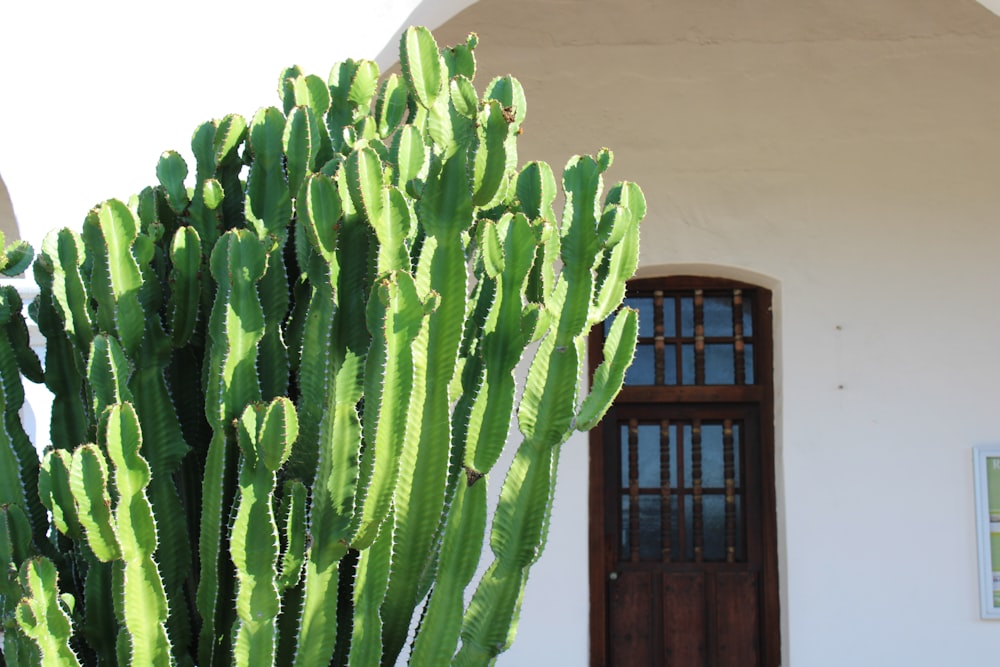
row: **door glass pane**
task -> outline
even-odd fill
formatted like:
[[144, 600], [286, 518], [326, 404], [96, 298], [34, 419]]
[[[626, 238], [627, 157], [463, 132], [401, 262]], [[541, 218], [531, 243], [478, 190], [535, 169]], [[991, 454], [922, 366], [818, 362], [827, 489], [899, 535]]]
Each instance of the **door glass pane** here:
[[[669, 560], [675, 561], [681, 559], [680, 548], [680, 522], [678, 497], [672, 494], [669, 500], [669, 524], [667, 532], [669, 535], [669, 544], [663, 547], [669, 546], [670, 551], [669, 556]], [[663, 560], [668, 560], [666, 553]]]
[[747, 343], [744, 347], [745, 382], [747, 384], [755, 384], [754, 367], [754, 347], [752, 343]]
[[680, 325], [680, 335], [686, 337], [694, 337], [694, 316], [693, 297], [682, 297], [680, 301], [681, 320]]
[[694, 561], [693, 521], [692, 504], [692, 497], [685, 497], [683, 521], [684, 531], [684, 539], [683, 560], [688, 561]]
[[675, 298], [663, 297], [663, 318], [664, 330], [663, 335], [666, 337], [675, 337], [677, 333]]
[[686, 385], [693, 385], [695, 382], [695, 353], [693, 344], [684, 344], [682, 347], [682, 357], [681, 384]]
[[704, 530], [704, 548], [703, 555], [706, 560], [720, 561], [725, 560], [725, 499], [723, 495], [712, 495], [704, 495], [702, 499]]
[[640, 559], [660, 561], [662, 548], [661, 499], [660, 495], [644, 495], [639, 497], [640, 527]]
[[745, 292], [743, 294], [743, 336], [749, 336], [753, 335], [752, 300], [752, 297]]
[[638, 428], [638, 451], [639, 465], [638, 478], [640, 487], [649, 488], [659, 488], [661, 483], [660, 462], [660, 430], [658, 425], [652, 424], [640, 424]]
[[[702, 423], [702, 483], [704, 487], [713, 487], [720, 488], [724, 486], [723, 431], [723, 424], [716, 424]], [[687, 458], [690, 466], [690, 451]]]
[[[629, 297], [624, 300], [624, 305], [638, 310], [639, 314], [639, 324], [638, 335], [641, 337], [650, 337], [654, 336], [654, 306], [652, 298], [640, 297]], [[610, 330], [610, 326], [614, 318], [607, 318], [605, 321], [605, 335]]]
[[678, 384], [677, 371], [676, 346], [672, 345], [665, 345], [664, 352], [664, 376], [663, 380], [665, 385], [674, 385]]
[[[658, 489], [661, 485], [661, 455], [660, 428], [658, 424], [638, 424], [638, 444], [637, 448], [638, 464], [636, 473], [639, 486], [645, 488]], [[619, 443], [621, 462], [621, 487], [625, 489], [629, 488], [632, 472], [630, 467], [628, 425], [623, 423], [619, 429]]]
[[733, 337], [733, 305], [731, 296], [710, 296], [706, 295], [704, 299], [704, 319], [705, 335], [711, 337]]
[[625, 385], [650, 385], [654, 384], [654, 374], [655, 370], [654, 363], [654, 346], [651, 344], [641, 344], [636, 347], [636, 352], [633, 363], [626, 372], [625, 381]]
[[705, 349], [705, 384], [733, 384], [735, 380], [735, 364], [734, 347], [730, 342], [725, 344], [706, 344]]

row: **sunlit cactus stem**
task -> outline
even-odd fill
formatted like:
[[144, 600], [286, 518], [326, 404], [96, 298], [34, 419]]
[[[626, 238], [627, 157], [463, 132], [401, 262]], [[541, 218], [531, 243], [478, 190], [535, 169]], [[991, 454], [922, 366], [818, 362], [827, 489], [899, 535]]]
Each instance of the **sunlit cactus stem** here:
[[[569, 158], [560, 181], [546, 162], [518, 163], [517, 143], [527, 120], [526, 92], [512, 75], [476, 83], [476, 36], [443, 50], [425, 28], [410, 28], [400, 37], [401, 71], [384, 77], [372, 60], [337, 63], [326, 80], [289, 66], [279, 75], [279, 105], [201, 123], [191, 138], [192, 165], [178, 151], [166, 150], [150, 165], [156, 181], [131, 200], [107, 200], [86, 213], [81, 232], [63, 228], [47, 235], [32, 271], [40, 290], [29, 310], [46, 342], [44, 371], [30, 344], [15, 288], [0, 285], [0, 557], [5, 666], [391, 666], [405, 657], [414, 666], [491, 665], [513, 640], [531, 567], [544, 552], [562, 447], [574, 430], [595, 428], [618, 392], [636, 348], [637, 313], [620, 305], [637, 263], [645, 202], [637, 185], [625, 182], [604, 189], [611, 151]], [[44, 383], [53, 393], [51, 445], [40, 460], [18, 417], [24, 401], [22, 379]], [[580, 396], [587, 334], [593, 326], [606, 326], [604, 353], [586, 396]], [[0, 274], [22, 273], [31, 262], [31, 248], [17, 242], [0, 251]], [[492, 562], [479, 567], [487, 533]]]

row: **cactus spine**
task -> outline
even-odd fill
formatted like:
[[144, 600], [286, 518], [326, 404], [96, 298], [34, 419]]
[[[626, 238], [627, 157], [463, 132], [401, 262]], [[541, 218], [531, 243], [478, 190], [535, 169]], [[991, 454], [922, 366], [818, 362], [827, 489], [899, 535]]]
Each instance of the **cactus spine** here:
[[[518, 166], [517, 141], [527, 109], [523, 89], [512, 76], [494, 79], [480, 96], [474, 83], [476, 39], [441, 50], [427, 29], [411, 28], [401, 38], [402, 74], [383, 78], [370, 60], [336, 64], [327, 81], [288, 67], [279, 80], [280, 106], [201, 124], [192, 137], [193, 169], [174, 151], [164, 152], [156, 165], [156, 182], [128, 204], [110, 199], [87, 214], [81, 234], [64, 228], [47, 236], [33, 270], [41, 292], [30, 310], [47, 341], [45, 372], [29, 346], [19, 297], [11, 287], [0, 288], [0, 547], [7, 572], [0, 581], [6, 665], [393, 665], [410, 633], [415, 632], [411, 665], [488, 665], [512, 641], [528, 571], [544, 549], [561, 446], [574, 429], [592, 429], [611, 404], [635, 350], [637, 316], [620, 304], [638, 259], [638, 229], [646, 206], [638, 186], [620, 182], [603, 194], [611, 153], [571, 158], [561, 177], [565, 204], [557, 216], [558, 183], [545, 162]], [[52, 447], [39, 462], [16, 415], [23, 402], [22, 376], [53, 391]], [[589, 396], [577, 397], [587, 331], [616, 312]], [[17, 273], [29, 266], [31, 249], [16, 243], [0, 253], [0, 272]], [[487, 531], [494, 559], [465, 603]], [[521, 436], [509, 470], [497, 471], [514, 417]], [[488, 526], [487, 485], [501, 483], [499, 504]], [[531, 356], [520, 403], [515, 370]]]

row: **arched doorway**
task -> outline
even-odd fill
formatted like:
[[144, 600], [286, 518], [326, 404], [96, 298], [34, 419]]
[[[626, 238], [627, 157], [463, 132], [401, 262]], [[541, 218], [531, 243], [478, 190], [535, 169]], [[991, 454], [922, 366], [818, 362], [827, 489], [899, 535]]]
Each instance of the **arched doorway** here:
[[[639, 347], [622, 392], [603, 421], [590, 435], [590, 502], [591, 664], [604, 667], [668, 666], [673, 667], [777, 667], [780, 658], [775, 497], [771, 292], [745, 282], [695, 277], [634, 279], [629, 285], [626, 303], [640, 311]], [[604, 330], [597, 326], [590, 339], [592, 364], [598, 364]]]

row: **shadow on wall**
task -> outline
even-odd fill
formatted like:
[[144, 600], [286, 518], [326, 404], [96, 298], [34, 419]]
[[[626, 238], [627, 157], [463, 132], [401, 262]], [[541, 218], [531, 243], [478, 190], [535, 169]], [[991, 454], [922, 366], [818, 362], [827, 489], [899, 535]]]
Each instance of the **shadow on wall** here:
[[20, 238], [17, 224], [11, 200], [6, 187], [0, 176], [0, 230], [5, 236], [7, 243]]

